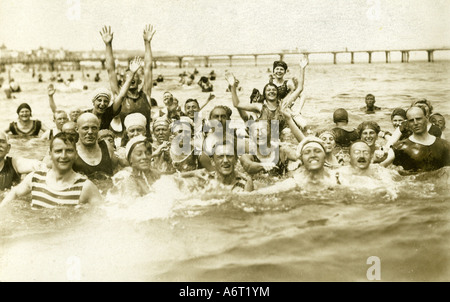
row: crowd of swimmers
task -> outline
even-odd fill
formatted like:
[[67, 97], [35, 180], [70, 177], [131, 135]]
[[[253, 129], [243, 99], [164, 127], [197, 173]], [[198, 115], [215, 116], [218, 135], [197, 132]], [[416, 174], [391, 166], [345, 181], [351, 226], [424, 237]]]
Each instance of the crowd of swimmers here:
[[[0, 209], [21, 196], [30, 194], [32, 208], [77, 205], [83, 203], [99, 203], [103, 198], [96, 185], [97, 180], [110, 179], [114, 185], [110, 190], [129, 198], [145, 196], [153, 191], [152, 185], [162, 177], [171, 177], [187, 194], [212, 191], [264, 193], [297, 190], [320, 190], [351, 185], [359, 181], [372, 188], [385, 186], [394, 181], [395, 177], [410, 173], [433, 171], [450, 165], [450, 145], [443, 135], [445, 120], [442, 114], [436, 113], [430, 101], [423, 99], [415, 100], [409, 108], [395, 108], [391, 115], [392, 129], [381, 129], [371, 114], [384, 109], [375, 106], [375, 95], [369, 94], [365, 97], [364, 121], [355, 128], [350, 126], [348, 111], [343, 108], [335, 108], [332, 117], [334, 126], [321, 128], [311, 127], [301, 111], [305, 103], [303, 92], [305, 72], [309, 63], [307, 57], [300, 58], [297, 74], [291, 80], [284, 79], [288, 69], [286, 62], [274, 61], [271, 78], [261, 91], [254, 89], [248, 101], [240, 99], [238, 79], [228, 70], [225, 75], [231, 98], [212, 108], [208, 115], [202, 114], [205, 106], [215, 97], [211, 93], [203, 102], [191, 97], [181, 106], [170, 90], [163, 94], [163, 109], [153, 106], [151, 100], [153, 83], [151, 42], [155, 33], [153, 25], [147, 25], [143, 32], [145, 55], [143, 61], [138, 56], [130, 62], [122, 80], [118, 77], [112, 47], [113, 34], [110, 27], [103, 27], [100, 33], [106, 48], [106, 65], [110, 87], [99, 88], [92, 94], [92, 108], [86, 109], [74, 108], [69, 112], [59, 109], [54, 98], [56, 90], [51, 83], [48, 87], [48, 102], [53, 114], [55, 126], [49, 130], [37, 119], [32, 119], [32, 108], [25, 102], [17, 108], [18, 118], [0, 133], [0, 189], [9, 190], [0, 204]], [[48, 152], [39, 160], [9, 156], [11, 135], [25, 137], [38, 137], [49, 142]], [[224, 104], [232, 104], [240, 118], [232, 118], [233, 109]]]

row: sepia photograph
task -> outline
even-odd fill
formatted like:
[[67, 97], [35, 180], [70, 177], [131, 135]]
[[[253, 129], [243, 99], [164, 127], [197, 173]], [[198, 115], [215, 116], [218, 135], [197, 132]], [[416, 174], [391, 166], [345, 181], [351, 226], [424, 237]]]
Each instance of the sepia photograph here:
[[326, 0], [117, 0], [1, 0], [0, 5], [0, 245], [0, 282], [139, 282], [180, 284], [170, 294], [180, 297], [266, 297], [275, 295], [274, 283], [333, 282], [450, 282], [450, 190], [450, 130], [446, 126], [450, 113], [450, 1]]

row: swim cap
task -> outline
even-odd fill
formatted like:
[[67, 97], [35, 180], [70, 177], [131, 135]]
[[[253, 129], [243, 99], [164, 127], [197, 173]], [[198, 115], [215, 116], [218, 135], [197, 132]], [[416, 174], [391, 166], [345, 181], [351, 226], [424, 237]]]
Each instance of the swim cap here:
[[126, 128], [128, 128], [132, 126], [141, 126], [145, 128], [146, 126], [147, 121], [144, 115], [140, 113], [136, 112], [137, 113], [132, 113], [127, 115], [124, 120], [125, 129]]
[[397, 116], [397, 115], [402, 117], [406, 120], [407, 119], [406, 115], [406, 111], [404, 109], [400, 108], [395, 108], [397, 109], [394, 109], [391, 115], [391, 120], [395, 117], [393, 116]]
[[273, 71], [276, 67], [280, 66], [284, 68], [286, 72], [288, 67], [287, 64], [283, 61], [274, 61], [273, 66]]
[[93, 101], [94, 101], [98, 98], [102, 96], [107, 97], [110, 101], [111, 99], [111, 93], [109, 89], [102, 87], [98, 88], [93, 92], [92, 102]]
[[23, 103], [19, 105], [17, 109], [17, 113], [18, 115], [20, 111], [24, 108], [28, 109], [31, 112], [32, 111], [30, 106], [26, 103]]
[[325, 129], [323, 130], [321, 130], [317, 132], [316, 136], [320, 138], [321, 135], [326, 133], [331, 135], [335, 138], [336, 138], [336, 134], [333, 130]]
[[341, 122], [348, 122], [348, 113], [345, 109], [341, 108], [337, 109], [336, 109], [333, 114], [333, 119], [334, 123]]
[[326, 152], [325, 150], [324, 143], [322, 140], [317, 137], [311, 136], [309, 136], [307, 137], [301, 141], [297, 148], [296, 155], [297, 153], [297, 157], [300, 157], [305, 146], [310, 143], [318, 143], [322, 148], [324, 152]]
[[362, 135], [363, 130], [368, 129], [372, 129], [378, 134], [380, 131], [381, 130], [379, 125], [376, 122], [372, 121], [365, 121], [358, 125], [357, 130], [360, 136]]
[[155, 129], [160, 126], [164, 126], [163, 127], [168, 129], [170, 126], [170, 122], [167, 118], [163, 116], [164, 117], [160, 117], [156, 118], [153, 124], [153, 129]]
[[[137, 135], [139, 136], [134, 137], [128, 141], [128, 142], [125, 148], [125, 152], [127, 160], [129, 161], [129, 160], [131, 153], [134, 149], [139, 143], [145, 142], [148, 140], [147, 137], [146, 137], [142, 135]], [[151, 151], [151, 148], [150, 149]]]
[[103, 130], [99, 130], [98, 135], [98, 140], [102, 140], [101, 139], [106, 137], [109, 136], [113, 138], [113, 139], [115, 138], [114, 134], [111, 130], [107, 129], [101, 129]]
[[13, 80], [14, 81], [10, 82], [10, 88], [14, 91], [16, 91], [19, 87], [17, 83]]

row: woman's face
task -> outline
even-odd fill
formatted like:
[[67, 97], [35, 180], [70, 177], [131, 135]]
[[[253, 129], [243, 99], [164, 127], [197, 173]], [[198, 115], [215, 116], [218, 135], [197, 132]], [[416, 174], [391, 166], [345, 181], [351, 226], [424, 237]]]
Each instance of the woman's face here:
[[332, 152], [336, 145], [335, 139], [333, 135], [329, 133], [322, 133], [319, 138], [324, 142], [325, 150], [325, 151], [327, 154]]
[[277, 68], [276, 66], [273, 72], [274, 76], [275, 77], [279, 79], [283, 79], [284, 75], [286, 74], [286, 70], [282, 67], [281, 66], [277, 66]]
[[301, 155], [301, 159], [307, 171], [317, 171], [322, 169], [324, 165], [325, 161], [325, 153], [322, 147], [317, 143], [313, 142], [314, 143], [308, 143], [303, 149]]
[[396, 128], [400, 126], [402, 122], [403, 122], [407, 119], [404, 119], [402, 116], [396, 115], [392, 118], [392, 123], [394, 128]]
[[151, 161], [151, 153], [144, 143], [142, 142], [137, 145], [133, 150], [130, 156], [130, 166], [134, 169], [140, 171], [147, 171], [150, 169]]
[[25, 121], [26, 121], [30, 120], [31, 116], [31, 112], [30, 110], [26, 108], [22, 108], [19, 112], [18, 115], [20, 120]]
[[374, 130], [370, 128], [367, 128], [363, 130], [361, 134], [361, 140], [365, 142], [371, 147], [375, 144], [376, 141], [378, 136], [375, 130]]
[[126, 129], [127, 134], [130, 139], [139, 135], [143, 135], [144, 136], [146, 135], [146, 131], [145, 127], [138, 125], [134, 125], [129, 127]]
[[275, 86], [271, 85], [268, 85], [265, 90], [265, 96], [266, 100], [272, 101], [277, 99], [278, 95], [278, 90]]

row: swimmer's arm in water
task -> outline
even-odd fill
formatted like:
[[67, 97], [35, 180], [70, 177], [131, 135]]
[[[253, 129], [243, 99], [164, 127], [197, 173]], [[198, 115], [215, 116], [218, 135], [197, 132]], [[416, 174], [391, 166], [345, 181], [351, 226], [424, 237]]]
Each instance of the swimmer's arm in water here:
[[244, 170], [249, 174], [252, 175], [260, 172], [265, 170], [264, 166], [260, 163], [256, 162], [253, 161], [253, 157], [251, 155], [247, 154], [243, 154], [240, 158], [240, 161]]
[[105, 63], [108, 74], [111, 90], [114, 96], [115, 95], [119, 94], [119, 87], [116, 73], [112, 45], [113, 36], [113, 32], [111, 31], [111, 27], [104, 26], [100, 32], [100, 34], [105, 44], [106, 50], [106, 61]]
[[239, 103], [239, 99], [237, 93], [237, 88], [239, 84], [239, 81], [235, 78], [233, 74], [229, 72], [226, 72], [225, 77], [228, 83], [230, 88], [230, 92], [232, 93], [232, 98], [233, 106], [237, 109], [239, 114], [243, 120], [244, 122], [249, 120], [249, 116], [246, 111], [239, 108], [238, 107]]
[[34, 171], [47, 169], [46, 168], [46, 164], [42, 161], [20, 157], [13, 157], [12, 159], [12, 163], [13, 167], [17, 173], [22, 174], [27, 174]]
[[47, 89], [49, 99], [49, 103], [50, 109], [51, 109], [53, 114], [56, 112], [57, 108], [56, 104], [53, 97], [56, 91], [56, 90], [53, 85], [54, 84], [49, 84], [48, 88]]
[[292, 177], [288, 179], [284, 180], [273, 185], [271, 185], [267, 187], [261, 188], [253, 192], [260, 194], [273, 194], [290, 191], [295, 189], [297, 186], [295, 181]]
[[293, 117], [293, 113], [292, 111], [288, 106], [284, 105], [281, 107], [281, 111], [284, 116], [287, 123], [292, 133], [299, 143], [300, 142], [305, 138], [305, 137], [303, 133], [296, 123], [294, 121], [292, 115]]
[[392, 148], [389, 148], [387, 156], [387, 158], [382, 162], [378, 164], [383, 167], [388, 167], [393, 162], [395, 158], [395, 154]]
[[8, 193], [0, 204], [0, 209], [4, 208], [5, 207], [11, 202], [20, 197], [30, 194], [32, 189], [31, 183], [33, 175], [32, 174], [28, 174], [21, 183], [11, 189], [12, 190]]
[[114, 98], [113, 103], [113, 112], [118, 112], [125, 96], [130, 86], [134, 76], [140, 67], [140, 65], [142, 61], [140, 57], [136, 57], [130, 62], [129, 69], [131, 69], [127, 72], [126, 76], [126, 80], [124, 84], [122, 86], [120, 90], [120, 93]]
[[400, 127], [400, 126], [396, 128], [394, 132], [390, 137], [386, 139], [387, 141], [384, 147], [387, 150], [389, 150], [393, 144], [395, 144], [400, 138], [402, 134]]
[[246, 183], [244, 189], [245, 192], [252, 192], [254, 189], [253, 180], [251, 176], [245, 173], [237, 173], [240, 177], [246, 180]]
[[153, 79], [152, 68], [153, 70], [152, 62], [152, 58], [151, 41], [156, 31], [154, 30], [152, 25], [150, 24], [145, 26], [143, 33], [143, 37], [145, 46], [144, 67], [144, 91], [149, 101], [151, 107], [151, 95], [153, 84]]
[[97, 204], [102, 203], [103, 199], [96, 185], [89, 180], [86, 180], [83, 186], [82, 191], [80, 195], [80, 201], [79, 199], [80, 204], [88, 203], [93, 204]]
[[[283, 157], [285, 157], [286, 161], [296, 161], [299, 159], [297, 155], [296, 150], [292, 150], [294, 149], [287, 147], [283, 146], [281, 147], [280, 148], [280, 152], [282, 152], [283, 153]], [[281, 153], [280, 154], [281, 157]]]

